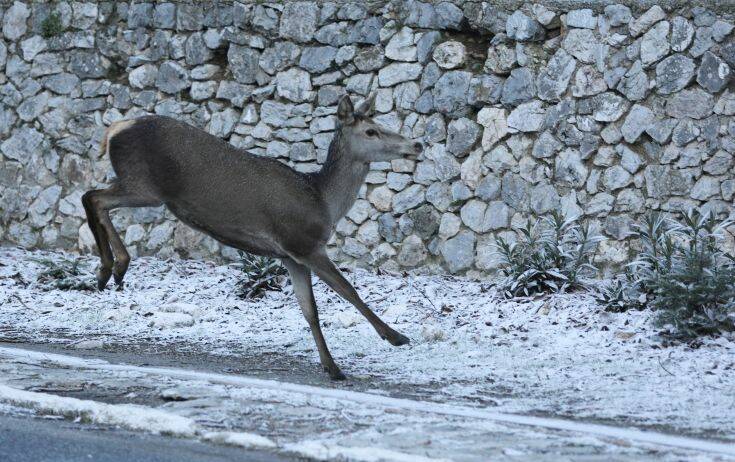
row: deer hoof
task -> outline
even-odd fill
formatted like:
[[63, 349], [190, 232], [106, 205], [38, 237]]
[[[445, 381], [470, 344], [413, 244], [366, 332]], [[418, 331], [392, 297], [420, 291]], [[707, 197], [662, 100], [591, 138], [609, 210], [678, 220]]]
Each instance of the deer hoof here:
[[346, 380], [346, 377], [339, 369], [336, 365], [332, 367], [325, 367], [325, 371], [327, 371], [331, 380], [336, 381], [341, 381]]
[[410, 343], [410, 339], [407, 337], [395, 331], [393, 334], [386, 336], [386, 340], [394, 346], [400, 346], [405, 345]]
[[98, 290], [103, 291], [112, 275], [112, 272], [110, 268], [103, 267], [99, 267], [96, 272]]

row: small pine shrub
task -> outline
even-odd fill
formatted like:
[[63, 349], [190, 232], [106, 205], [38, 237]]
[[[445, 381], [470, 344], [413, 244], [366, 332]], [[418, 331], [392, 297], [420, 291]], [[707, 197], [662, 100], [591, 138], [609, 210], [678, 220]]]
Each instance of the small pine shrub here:
[[712, 214], [704, 215], [692, 210], [682, 214], [681, 223], [658, 213], [649, 214], [640, 224], [633, 227], [633, 237], [640, 240], [642, 249], [631, 266], [633, 276], [628, 288], [648, 298], [649, 305], [659, 312], [657, 324], [665, 329], [664, 334], [678, 339], [687, 340], [706, 335], [718, 335], [725, 331], [735, 331], [735, 257], [722, 250], [722, 238], [724, 229], [734, 223], [729, 220], [718, 220]]
[[64, 28], [61, 19], [60, 15], [57, 13], [52, 13], [44, 19], [41, 25], [42, 33], [43, 38], [50, 38], [59, 35], [64, 32]]
[[501, 237], [496, 237], [495, 249], [500, 258], [500, 269], [505, 278], [501, 283], [501, 288], [505, 296], [509, 298], [576, 290], [584, 287], [584, 279], [594, 276], [598, 270], [594, 264], [594, 258], [598, 244], [603, 238], [591, 231], [589, 223], [580, 224], [577, 218], [567, 219], [557, 211], [518, 230], [518, 240], [510, 243]]
[[35, 262], [46, 268], [37, 276], [37, 280], [43, 290], [66, 290], [91, 291], [96, 290], [96, 285], [90, 281], [94, 281], [94, 277], [90, 277], [91, 272], [82, 268], [81, 259], [55, 261], [47, 259], [34, 259]]
[[281, 291], [282, 287], [287, 275], [286, 269], [276, 260], [240, 252], [241, 261], [238, 265], [242, 271], [244, 277], [237, 283], [236, 294], [240, 299], [255, 299], [263, 297], [267, 291]]

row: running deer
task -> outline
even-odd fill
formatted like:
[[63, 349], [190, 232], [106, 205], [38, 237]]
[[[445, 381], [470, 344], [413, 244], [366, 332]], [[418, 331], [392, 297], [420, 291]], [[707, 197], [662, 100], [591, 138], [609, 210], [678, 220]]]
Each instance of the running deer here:
[[163, 204], [182, 222], [213, 237], [224, 244], [250, 253], [280, 259], [290, 274], [295, 296], [314, 337], [322, 365], [332, 379], [339, 380], [345, 378], [331, 356], [320, 328], [318, 313], [312, 290], [312, 272], [353, 305], [366, 317], [381, 337], [397, 347], [409, 343], [409, 339], [388, 326], [365, 304], [356, 291], [329, 259], [325, 247], [335, 225], [352, 206], [369, 170], [370, 162], [416, 157], [422, 150], [421, 143], [411, 141], [378, 125], [370, 118], [375, 98], [374, 93], [355, 108], [347, 95], [340, 99], [337, 111], [337, 126], [323, 168], [314, 174], [301, 173], [274, 159], [251, 155], [208, 133], [168, 117], [150, 116], [115, 122], [107, 130], [101, 144], [102, 153], [109, 156], [117, 178], [109, 188], [87, 191], [81, 198], [99, 251], [101, 263], [97, 271], [98, 288], [103, 290], [112, 275], [120, 288], [131, 258], [110, 219], [109, 210], [121, 207], [155, 207]]

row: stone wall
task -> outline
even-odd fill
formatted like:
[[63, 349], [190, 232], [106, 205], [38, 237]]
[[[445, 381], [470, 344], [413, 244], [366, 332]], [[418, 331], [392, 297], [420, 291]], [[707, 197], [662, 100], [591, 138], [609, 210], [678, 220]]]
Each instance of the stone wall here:
[[[376, 120], [428, 145], [421, 160], [375, 164], [355, 206], [337, 226], [330, 251], [339, 262], [392, 269], [421, 268], [428, 271], [481, 272], [493, 270], [492, 238], [552, 209], [588, 217], [609, 239], [602, 246], [602, 260], [615, 265], [626, 259], [628, 225], [647, 209], [676, 210], [695, 207], [725, 215], [734, 213], [735, 96], [731, 77], [735, 62], [735, 46], [732, 17], [701, 8], [631, 10], [622, 4], [558, 12], [536, 3], [510, 12], [480, 1], [424, 2], [406, 0], [387, 2], [280, 2], [276, 3], [202, 2], [17, 2], [0, 5], [0, 153], [0, 240], [28, 247], [61, 247], [88, 251], [94, 246], [79, 198], [85, 190], [107, 184], [112, 176], [109, 160], [97, 149], [105, 124], [150, 113], [170, 115], [204, 129], [251, 153], [278, 158], [302, 171], [318, 170], [332, 136], [336, 103], [345, 92], [360, 97], [377, 89]], [[179, 223], [164, 209], [116, 210], [113, 220], [132, 253], [232, 258], [235, 253]]]

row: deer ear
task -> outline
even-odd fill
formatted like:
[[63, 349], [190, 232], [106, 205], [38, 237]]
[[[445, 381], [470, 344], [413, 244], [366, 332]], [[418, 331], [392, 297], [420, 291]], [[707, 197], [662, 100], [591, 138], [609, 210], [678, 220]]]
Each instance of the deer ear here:
[[355, 113], [364, 116], [369, 116], [373, 113], [374, 109], [375, 101], [376, 97], [376, 93], [374, 90], [371, 94], [360, 103], [358, 105], [356, 109], [355, 108]]
[[337, 115], [338, 119], [342, 124], [347, 125], [351, 125], [355, 120], [355, 112], [350, 97], [347, 95], [345, 95], [340, 99], [337, 111]]

